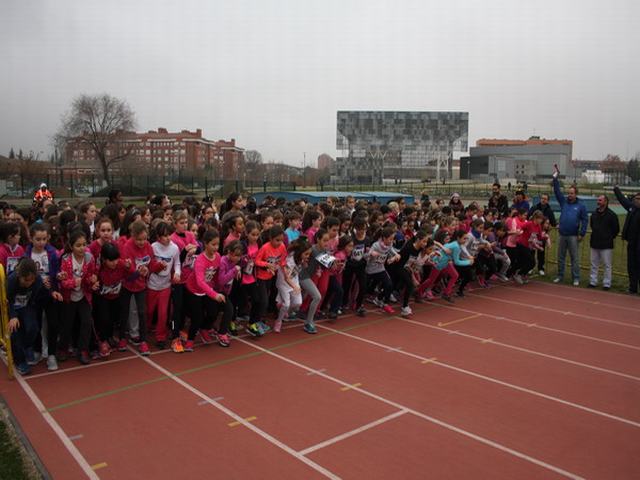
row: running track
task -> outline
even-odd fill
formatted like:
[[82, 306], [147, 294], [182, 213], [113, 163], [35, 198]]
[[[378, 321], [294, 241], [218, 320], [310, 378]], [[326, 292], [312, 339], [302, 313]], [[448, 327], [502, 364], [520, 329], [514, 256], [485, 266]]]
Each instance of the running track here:
[[197, 347], [196, 353], [177, 355], [161, 350], [144, 359], [131, 351], [83, 368], [68, 360], [58, 372], [48, 373], [41, 364], [32, 376], [9, 381], [2, 375], [0, 390], [52, 478], [159, 478], [224, 476], [230, 478], [518, 478], [640, 478], [640, 298], [534, 282], [525, 286], [504, 286], [474, 291], [453, 305], [439, 301], [414, 305], [414, 317], [404, 319], [371, 312], [363, 319], [348, 314], [334, 323], [320, 323], [317, 336], [306, 335], [297, 323], [257, 340], [240, 337], [227, 350], [214, 345]]

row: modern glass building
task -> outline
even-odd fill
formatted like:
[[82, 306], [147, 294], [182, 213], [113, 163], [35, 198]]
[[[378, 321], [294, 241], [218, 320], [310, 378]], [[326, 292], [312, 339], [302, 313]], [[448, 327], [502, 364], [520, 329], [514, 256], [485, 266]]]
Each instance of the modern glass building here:
[[451, 178], [451, 168], [454, 151], [466, 151], [468, 147], [468, 112], [413, 112], [391, 111], [337, 111], [337, 149], [341, 152], [332, 171], [332, 179], [339, 182], [366, 183], [379, 183], [397, 180], [418, 180]]

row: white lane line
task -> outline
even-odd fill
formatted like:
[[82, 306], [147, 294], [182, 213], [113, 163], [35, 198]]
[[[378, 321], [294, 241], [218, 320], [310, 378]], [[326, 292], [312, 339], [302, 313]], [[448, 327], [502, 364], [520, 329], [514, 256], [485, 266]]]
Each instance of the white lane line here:
[[[621, 372], [600, 367], [541, 352], [497, 341], [492, 338], [490, 342], [487, 342], [487, 339], [458, 331], [456, 331], [456, 335], [486, 343], [491, 343], [499, 346], [550, 359], [596, 371], [621, 377], [636, 381], [640, 381], [640, 377], [635, 376]], [[404, 322], [448, 333], [449, 334], [454, 332], [442, 327], [438, 327], [415, 320], [407, 319], [400, 317], [395, 317]]]
[[[595, 290], [588, 290], [589, 295], [599, 296], [601, 298], [607, 297], [608, 298], [615, 296], [627, 299], [631, 299], [634, 301], [640, 300], [640, 297], [635, 297], [629, 294], [612, 291], [607, 292]], [[532, 284], [536, 284], [542, 286], [551, 286], [555, 288], [559, 287], [563, 289], [568, 289], [574, 292], [580, 292], [581, 290], [571, 286], [562, 283], [550, 285], [549, 283], [538, 280], [533, 279], [529, 282]]]
[[[253, 424], [240, 416], [231, 410], [175, 375], [171, 372], [153, 361], [147, 357], [139, 356], [139, 358], [168, 377], [175, 382], [232, 418], [237, 422], [255, 433], [270, 443], [284, 451], [328, 478], [339, 480], [339, 477], [320, 465], [314, 462]], [[239, 341], [250, 345], [252, 343], [238, 338]]]
[[[640, 423], [628, 419], [604, 412], [550, 395], [500, 380], [496, 378], [481, 374], [445, 363], [440, 361], [433, 361], [432, 363], [454, 371], [478, 378], [493, 383], [515, 390], [568, 406], [636, 427], [640, 429]], [[389, 348], [390, 346], [351, 334], [330, 328], [323, 325], [319, 327], [362, 342], [370, 344], [383, 349]], [[398, 353], [423, 361], [429, 358], [411, 353], [407, 351], [400, 351]]]
[[508, 300], [493, 296], [491, 297], [471, 293], [468, 295], [486, 300], [490, 300], [531, 308], [535, 308], [546, 311], [563, 314], [564, 315], [570, 315], [604, 323], [619, 325], [624, 327], [640, 329], [640, 325], [605, 319], [598, 317], [576, 313], [570, 311], [566, 311], [540, 306], [514, 301]]
[[31, 388], [21, 375], [17, 373], [15, 377], [22, 388], [46, 421], [61, 441], [67, 450], [90, 480], [98, 480], [99, 476], [95, 472], [68, 436], [42, 403], [37, 395]]
[[407, 413], [409, 413], [407, 409], [403, 409], [379, 419], [352, 430], [344, 433], [322, 442], [307, 448], [298, 452], [302, 455], [307, 455], [315, 451], [326, 447], [365, 431], [382, 424], [390, 420], [394, 419]]
[[[404, 410], [423, 419], [447, 429], [504, 452], [516, 457], [554, 472], [573, 480], [584, 480], [584, 478], [543, 461], [486, 438], [460, 428], [400, 404], [359, 387], [353, 387], [352, 389], [364, 395], [394, 407], [400, 410]], [[317, 375], [346, 387], [352, 387], [349, 383], [324, 373], [319, 372], [312, 368], [275, 352], [266, 349], [256, 344], [251, 343], [244, 340], [239, 340], [253, 348], [307, 371], [315, 371]]]
[[[637, 346], [596, 337], [591, 336], [565, 330], [559, 329], [537, 324], [533, 324], [503, 316], [498, 316], [488, 313], [481, 313], [481, 315], [498, 320], [504, 321], [531, 328], [536, 328], [561, 334], [598, 342], [640, 351], [640, 346]], [[433, 307], [449, 309], [467, 313], [472, 311], [472, 310], [436, 303], [431, 303]], [[424, 312], [430, 311], [427, 309], [419, 311]]]
[[[307, 376], [311, 376], [316, 374], [316, 372], [311, 372], [307, 372], [306, 374]], [[324, 368], [320, 369], [317, 372], [324, 372], [327, 370]]]
[[572, 300], [578, 302], [596, 305], [604, 306], [610, 308], [614, 308], [626, 310], [634, 312], [638, 312], [638, 309], [640, 309], [640, 302], [637, 308], [623, 306], [615, 304], [605, 302], [595, 301], [572, 297], [573, 296], [560, 295], [554, 294], [539, 290], [524, 290], [519, 288], [503, 285], [502, 288], [515, 291], [524, 292], [532, 294], [541, 295], [558, 298], [566, 300]]
[[78, 440], [84, 437], [83, 436], [82, 434], [76, 434], [78, 435], [74, 435], [67, 437], [72, 441]]

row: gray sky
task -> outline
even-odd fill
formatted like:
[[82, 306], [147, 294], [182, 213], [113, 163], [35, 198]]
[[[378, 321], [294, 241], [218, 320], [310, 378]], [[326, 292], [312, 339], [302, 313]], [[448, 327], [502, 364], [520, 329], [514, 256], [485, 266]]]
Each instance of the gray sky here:
[[11, 147], [51, 153], [50, 139], [74, 95], [106, 92], [127, 100], [136, 111], [140, 131], [162, 127], [174, 130], [202, 128], [207, 139], [236, 138], [239, 146], [261, 150], [265, 159], [301, 165], [304, 151], [313, 166], [319, 153], [335, 154], [336, 110], [458, 110], [470, 112], [469, 143], [483, 137], [526, 138], [534, 133], [549, 138], [574, 139], [574, 158], [599, 159], [610, 153], [626, 155], [640, 151], [640, 1], [499, 0], [435, 1], [265, 0], [125, 0], [2, 0], [0, 38], [0, 153], [6, 155]]

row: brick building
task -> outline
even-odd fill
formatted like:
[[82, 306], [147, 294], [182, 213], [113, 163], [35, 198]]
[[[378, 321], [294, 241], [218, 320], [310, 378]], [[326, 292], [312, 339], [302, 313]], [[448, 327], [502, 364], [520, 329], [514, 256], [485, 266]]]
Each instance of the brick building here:
[[[163, 127], [143, 133], [126, 132], [119, 136], [117, 143], [108, 147], [107, 152], [108, 159], [123, 154], [128, 154], [127, 160], [113, 164], [113, 171], [151, 173], [158, 175], [196, 174], [206, 172], [218, 177], [229, 179], [237, 178], [244, 164], [244, 150], [236, 146], [235, 139], [212, 141], [203, 137], [201, 128], [195, 131], [183, 130], [179, 132], [169, 132]], [[79, 141], [71, 141], [67, 143], [63, 168], [72, 169], [79, 173], [102, 173], [95, 154], [87, 144]]]

